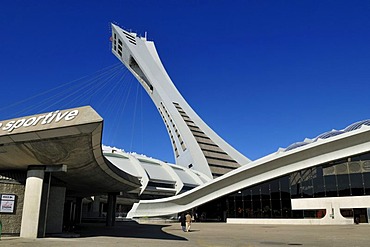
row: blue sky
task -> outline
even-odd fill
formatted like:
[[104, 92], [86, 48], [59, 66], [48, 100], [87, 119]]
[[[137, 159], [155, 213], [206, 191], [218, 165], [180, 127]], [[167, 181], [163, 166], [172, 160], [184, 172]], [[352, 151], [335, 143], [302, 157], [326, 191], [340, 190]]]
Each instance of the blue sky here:
[[[341, 129], [354, 122], [370, 118], [369, 96], [370, 84], [370, 1], [220, 1], [214, 0], [162, 1], [27, 1], [7, 0], [1, 2], [0, 15], [0, 81], [1, 85], [0, 110], [0, 119], [17, 117], [22, 109], [27, 109], [23, 115], [30, 115], [70, 107], [66, 102], [71, 85], [83, 86], [83, 79], [76, 85], [73, 81], [119, 63], [110, 50], [110, 21], [140, 34], [148, 33], [148, 39], [154, 41], [163, 63], [173, 81], [186, 100], [211, 128], [243, 154], [254, 160], [307, 137], [312, 138], [331, 129]], [[129, 151], [135, 151], [170, 162], [174, 161], [169, 138], [159, 115], [149, 98], [132, 77], [125, 75], [125, 87], [131, 89], [130, 95], [121, 89], [114, 90], [118, 96], [109, 95], [107, 90], [96, 95], [83, 97], [79, 95], [75, 106], [91, 104], [105, 120], [103, 138], [104, 144], [116, 146]], [[39, 94], [56, 102], [42, 107], [37, 106], [41, 99], [32, 97]], [[124, 110], [119, 109], [124, 99], [127, 103]], [[94, 88], [100, 85], [98, 80]], [[18, 102], [23, 104], [11, 105]]]

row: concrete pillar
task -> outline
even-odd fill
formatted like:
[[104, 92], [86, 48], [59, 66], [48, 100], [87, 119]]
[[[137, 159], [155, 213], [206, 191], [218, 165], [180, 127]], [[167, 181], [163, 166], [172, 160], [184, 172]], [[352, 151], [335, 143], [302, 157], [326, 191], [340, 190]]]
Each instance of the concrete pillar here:
[[100, 205], [100, 196], [94, 196], [94, 197], [91, 210], [90, 217], [99, 217], [101, 216]]
[[46, 223], [48, 216], [48, 205], [50, 192], [51, 174], [49, 173], [45, 173], [44, 178], [41, 201], [40, 207], [39, 220], [38, 233], [37, 237], [45, 237], [46, 229]]
[[50, 195], [48, 209], [48, 213], [46, 229], [46, 233], [61, 233], [63, 230], [63, 218], [65, 198], [66, 189], [67, 188], [63, 187], [52, 186], [50, 189]]
[[83, 198], [81, 197], [77, 197], [76, 200], [76, 209], [75, 224], [81, 224], [82, 220], [82, 200]]
[[74, 205], [75, 205], [72, 199], [71, 198], [67, 198], [65, 201], [64, 205], [64, 209], [63, 218], [64, 218], [63, 223], [67, 231], [71, 231], [73, 229], [74, 211]]
[[24, 202], [22, 216], [20, 235], [20, 237], [29, 238], [37, 238], [40, 212], [40, 208], [42, 193], [43, 182], [44, 176], [44, 167], [33, 167], [28, 169], [25, 190]]
[[108, 196], [107, 216], [106, 217], [106, 226], [114, 226], [115, 224], [115, 218], [116, 200], [117, 194], [115, 193], [109, 193]]

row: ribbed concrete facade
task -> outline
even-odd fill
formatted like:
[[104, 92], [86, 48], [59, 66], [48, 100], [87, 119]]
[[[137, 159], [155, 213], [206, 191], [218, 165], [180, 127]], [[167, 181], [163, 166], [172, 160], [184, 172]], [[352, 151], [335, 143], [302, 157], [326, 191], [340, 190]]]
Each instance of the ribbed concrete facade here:
[[193, 169], [206, 175], [210, 178], [218, 177], [251, 161], [241, 154], [222, 139], [200, 118], [181, 95], [176, 88], [168, 75], [161, 62], [153, 42], [149, 41], [142, 37], [138, 37], [135, 33], [128, 32], [113, 24], [112, 25], [112, 52], [130, 71], [137, 79], [151, 98], [156, 106], [163, 120], [168, 132], [171, 141], [176, 162], [176, 164], [184, 167]]
[[204, 133], [192, 120], [181, 107], [178, 103], [175, 102], [173, 103], [187, 125], [198, 144], [206, 159], [211, 171], [213, 177], [217, 177], [221, 176], [226, 173], [241, 166], [241, 165], [223, 150], [215, 143], [213, 142], [211, 138]]

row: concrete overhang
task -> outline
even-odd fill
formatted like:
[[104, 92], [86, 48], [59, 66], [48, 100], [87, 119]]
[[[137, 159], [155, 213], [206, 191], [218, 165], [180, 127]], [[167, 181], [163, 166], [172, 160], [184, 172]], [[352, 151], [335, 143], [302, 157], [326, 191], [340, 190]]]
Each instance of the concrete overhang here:
[[[370, 126], [363, 125], [361, 128], [305, 145], [286, 152], [277, 152], [266, 156], [247, 164], [209, 182], [199, 186], [191, 190], [175, 196], [152, 200], [142, 200], [135, 204], [127, 216], [128, 218], [151, 217], [155, 217], [173, 214], [191, 209], [231, 193], [234, 193], [245, 188], [262, 183], [266, 181], [298, 171], [337, 160], [367, 152], [370, 150]], [[359, 201], [357, 205], [363, 205]]]
[[83, 107], [58, 111], [15, 119], [0, 121], [0, 171], [6, 171], [13, 170], [26, 171], [29, 166], [58, 166], [63, 165], [67, 166], [67, 172], [54, 172], [52, 175], [65, 183], [68, 190], [81, 194], [90, 195], [111, 192], [116, 192], [129, 191], [140, 187], [140, 182], [137, 178], [116, 167], [103, 156], [101, 147], [103, 120], [90, 105]]

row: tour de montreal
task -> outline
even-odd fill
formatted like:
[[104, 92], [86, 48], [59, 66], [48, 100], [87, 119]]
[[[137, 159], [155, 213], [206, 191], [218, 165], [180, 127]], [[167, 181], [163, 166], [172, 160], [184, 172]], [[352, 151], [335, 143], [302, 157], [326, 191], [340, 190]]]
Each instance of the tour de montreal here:
[[7, 124], [0, 123], [0, 126], [1, 130], [11, 132], [16, 129], [23, 127], [35, 126], [39, 124], [43, 125], [52, 123], [53, 122], [57, 123], [64, 119], [65, 121], [69, 121], [74, 119], [79, 113], [79, 111], [77, 110], [68, 111], [62, 112], [58, 110], [57, 111], [48, 113], [44, 115], [30, 117], [28, 118], [24, 118], [17, 120], [13, 120], [6, 123]]

